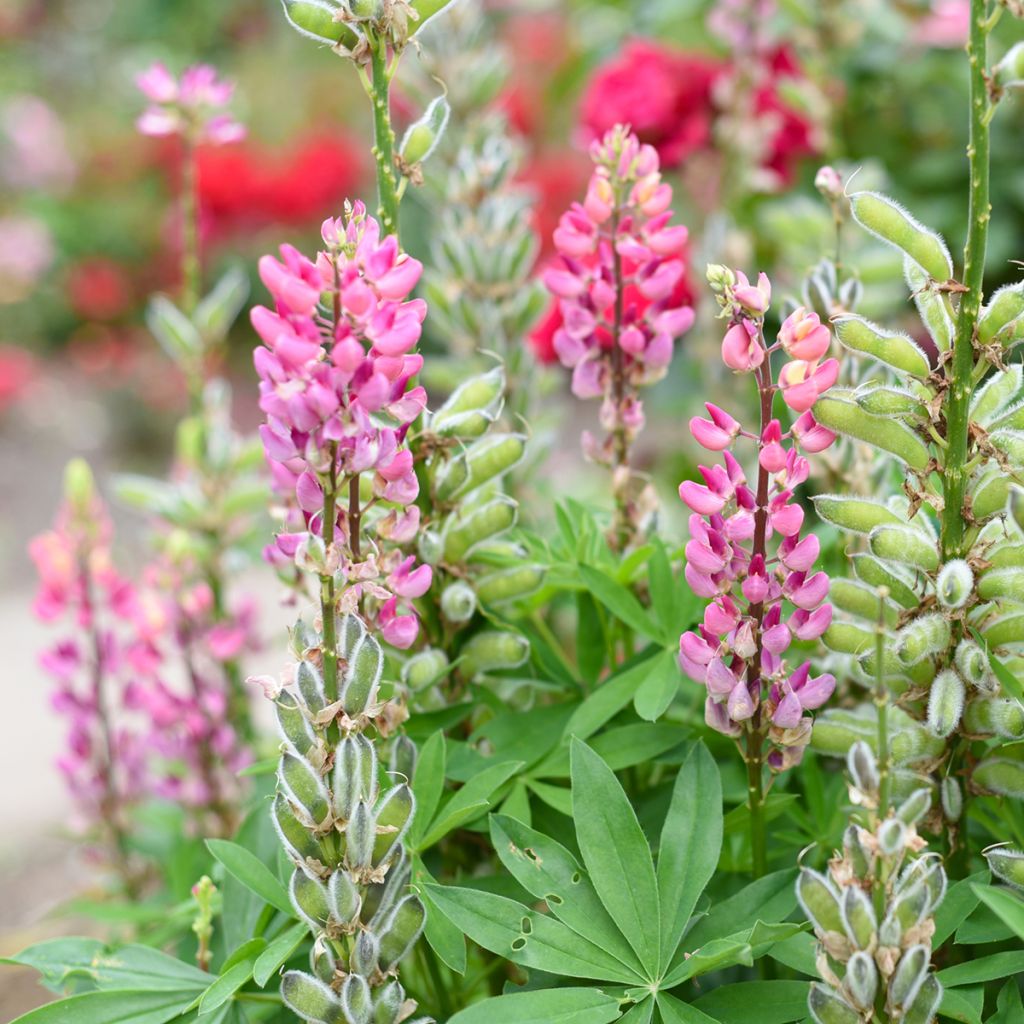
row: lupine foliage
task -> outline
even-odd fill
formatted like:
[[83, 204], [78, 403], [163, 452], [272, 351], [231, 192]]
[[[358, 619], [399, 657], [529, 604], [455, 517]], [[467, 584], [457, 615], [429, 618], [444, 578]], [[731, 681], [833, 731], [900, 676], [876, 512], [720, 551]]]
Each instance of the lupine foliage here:
[[[147, 521], [145, 562], [131, 575], [118, 568], [110, 518], [86, 463], [70, 462], [58, 519], [30, 548], [41, 580], [35, 613], [65, 630], [41, 660], [70, 731], [61, 764], [95, 859], [111, 873], [97, 916], [120, 927], [109, 939], [52, 938], [13, 957], [62, 998], [20, 1017], [23, 1024], [403, 1024], [790, 1024], [1024, 1023], [1024, 505], [1024, 287], [1015, 282], [986, 292], [991, 125], [1024, 79], [1024, 43], [990, 61], [996, 23], [1024, 18], [1016, 0], [969, 0], [968, 226], [962, 266], [941, 237], [887, 196], [823, 166], [813, 178], [835, 236], [802, 268], [752, 274], [716, 261], [701, 299], [689, 277], [695, 244], [675, 213], [687, 200], [664, 176], [729, 130], [720, 153], [745, 165], [723, 189], [731, 204], [783, 186], [816, 137], [778, 89], [797, 72], [757, 29], [766, 4], [722, 3], [708, 23], [733, 63], [697, 65], [637, 42], [596, 75], [584, 105], [589, 167], [539, 263], [529, 190], [516, 178], [524, 148], [496, 101], [512, 63], [480, 10], [433, 0], [282, 0], [284, 21], [366, 92], [373, 132], [376, 208], [356, 196], [324, 214], [319, 253], [286, 242], [257, 262], [267, 301], [249, 312], [260, 424], [253, 438], [233, 426], [231, 393], [222, 377], [227, 334], [248, 296], [237, 269], [206, 292], [196, 176], [199, 148], [228, 146], [246, 130], [227, 110], [233, 88], [209, 65], [144, 71], [139, 131], [179, 142], [180, 295], [153, 297], [147, 324], [185, 382], [189, 398], [168, 480], [125, 475], [115, 491]], [[643, 460], [661, 419], [657, 383], [691, 397], [698, 364], [701, 382], [724, 393], [688, 410], [688, 443], [716, 456], [675, 478], [688, 528]], [[595, 397], [604, 440], [583, 430], [584, 457], [611, 469], [600, 508], [570, 492], [565, 450], [548, 451], [558, 416], [586, 417]], [[855, 257], [871, 245], [897, 254], [916, 319], [887, 327], [863, 315], [873, 298]], [[293, 618], [286, 641], [261, 635], [238, 572], [275, 574]], [[612, 84], [634, 84], [640, 67], [664, 83], [671, 126], [638, 109], [636, 129], [613, 117]], [[408, 126], [399, 138], [391, 88], [409, 50], [422, 50], [424, 72], [402, 97]], [[526, 338], [546, 336], [561, 367], [537, 367]], [[263, 691], [278, 731], [264, 737], [249, 702]], [[708, 229], [701, 250], [729, 260], [730, 233]], [[718, 104], [714, 130], [696, 102]]]

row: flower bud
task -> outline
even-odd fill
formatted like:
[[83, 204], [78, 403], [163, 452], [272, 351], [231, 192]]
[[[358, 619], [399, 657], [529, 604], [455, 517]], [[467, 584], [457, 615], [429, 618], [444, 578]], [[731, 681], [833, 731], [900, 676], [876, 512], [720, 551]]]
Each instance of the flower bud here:
[[993, 874], [1003, 881], [1019, 889], [1024, 889], [1024, 853], [1009, 846], [1002, 846], [986, 850], [984, 855]]
[[811, 982], [808, 999], [808, 1007], [816, 1024], [860, 1024], [861, 1015], [840, 996], [827, 986], [817, 982]]
[[939, 572], [936, 582], [936, 595], [940, 605], [948, 609], [958, 609], [964, 606], [971, 595], [974, 582], [973, 572], [967, 562], [961, 558], [945, 563]]
[[908, 255], [935, 281], [944, 282], [950, 279], [953, 273], [952, 262], [946, 245], [940, 237], [923, 226], [896, 202], [888, 197], [877, 193], [864, 191], [855, 193], [849, 197], [854, 218], [870, 232]]
[[477, 596], [473, 588], [463, 581], [458, 580], [444, 587], [440, 599], [441, 612], [450, 623], [461, 624], [470, 620], [476, 610], [477, 604]]
[[873, 1007], [878, 985], [878, 972], [874, 960], [870, 954], [862, 951], [856, 951], [847, 963], [844, 987], [851, 1001], [860, 1009], [867, 1010]]
[[450, 116], [450, 107], [444, 95], [434, 99], [427, 107], [420, 119], [409, 126], [402, 140], [399, 151], [402, 160], [407, 166], [423, 162], [431, 155], [443, 135]]
[[826, 165], [819, 168], [814, 179], [814, 186], [825, 199], [835, 201], [841, 198], [844, 193], [844, 188], [842, 178], [838, 171], [830, 165]]
[[412, 656], [402, 667], [402, 681], [414, 692], [420, 691], [440, 680], [447, 672], [449, 660], [444, 651], [436, 648], [427, 648]]
[[290, 885], [290, 895], [292, 904], [298, 914], [316, 931], [325, 928], [330, 918], [330, 910], [326, 887], [316, 878], [311, 875], [303, 868], [296, 868], [292, 875]]
[[950, 629], [948, 621], [939, 613], [929, 613], [912, 620], [897, 633], [895, 639], [895, 648], [898, 659], [904, 665], [911, 665], [946, 649], [950, 642]]
[[709, 284], [713, 291], [720, 293], [734, 286], [736, 282], [735, 273], [728, 267], [723, 265], [709, 264], [706, 271], [706, 276]]
[[796, 893], [802, 908], [816, 931], [820, 933], [834, 932], [840, 934], [844, 931], [839, 896], [833, 884], [829, 879], [812, 869], [802, 868], [797, 880]]
[[954, 823], [960, 820], [963, 808], [963, 794], [958, 780], [952, 776], [945, 776], [942, 780], [940, 789], [943, 814], [946, 820]]
[[332, 1024], [340, 1019], [342, 1008], [339, 998], [327, 984], [307, 974], [297, 971], [288, 971], [283, 975], [280, 990], [284, 1004], [303, 1021]]
[[944, 738], [950, 735], [959, 725], [963, 712], [965, 697], [965, 691], [963, 682], [955, 671], [947, 668], [938, 674], [932, 684], [929, 694], [927, 712], [927, 725], [933, 735]]

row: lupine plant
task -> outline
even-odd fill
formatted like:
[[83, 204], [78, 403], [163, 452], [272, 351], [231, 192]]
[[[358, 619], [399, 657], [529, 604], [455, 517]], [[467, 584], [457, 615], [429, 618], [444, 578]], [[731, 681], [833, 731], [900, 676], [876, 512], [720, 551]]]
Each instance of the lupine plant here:
[[[891, 200], [824, 167], [797, 187], [830, 205], [823, 245], [802, 267], [773, 264], [755, 277], [717, 261], [708, 267], [709, 302], [690, 302], [691, 253], [739, 264], [713, 230], [693, 241], [671, 211], [673, 192], [643, 109], [592, 142], [582, 201], [561, 212], [546, 258], [510, 126], [516, 60], [499, 61], [504, 4], [452, 12], [435, 0], [283, 0], [282, 19], [367, 95], [376, 193], [322, 212], [319, 249], [283, 240], [251, 267], [269, 298], [248, 314], [259, 434], [251, 441], [234, 428], [224, 368], [230, 329], [247, 296], [246, 275], [233, 270], [204, 296], [196, 147], [229, 145], [243, 130], [226, 109], [231, 90], [209, 66], [144, 72], [141, 131], [177, 144], [179, 292], [153, 299], [147, 322], [185, 379], [190, 411], [177, 430], [171, 479], [120, 478], [118, 493], [148, 515], [147, 556], [129, 575], [89, 468], [73, 460], [56, 524], [30, 548], [41, 578], [37, 615], [68, 627], [42, 659], [70, 730], [62, 761], [81, 824], [123, 880], [111, 897], [87, 903], [105, 937], [43, 940], [12, 958], [63, 998], [26, 1013], [21, 1024], [699, 1024], [1022, 1024], [1024, 960], [1024, 689], [1023, 381], [1016, 345], [1024, 336], [1024, 290], [1012, 280], [986, 292], [989, 128], [1024, 80], [1021, 43], [991, 63], [989, 42], [1024, 15], [1016, 1], [970, 0], [969, 224], [960, 272], [941, 238]], [[596, 509], [566, 491], [562, 475], [575, 447], [558, 441], [524, 341], [546, 289], [555, 298], [544, 324], [559, 362], [545, 378], [571, 398], [599, 398], [603, 440], [584, 435], [584, 456], [612, 470]], [[755, 61], [749, 82], [740, 61], [714, 95], [746, 107], [775, 62], [795, 59], [764, 44], [777, 27], [745, 20], [807, 13], [802, 6], [724, 2], [710, 24]], [[853, 220], [901, 255], [916, 317], [905, 333], [864, 318], [874, 287]], [[292, 625], [280, 644], [258, 643], [241, 569], [279, 587]], [[708, 343], [721, 354], [727, 394], [694, 392], [693, 361]], [[657, 383], [686, 413], [639, 437]], [[762, 167], [759, 137], [731, 139], [727, 152]], [[262, 690], [277, 731], [265, 737], [248, 701]], [[668, 435], [672, 467], [644, 459]], [[679, 499], [659, 508], [658, 489], [680, 481]], [[399, 80], [414, 52], [427, 74]], [[751, 201], [757, 176], [732, 167]], [[575, 42], [606, 32], [597, 18]]]

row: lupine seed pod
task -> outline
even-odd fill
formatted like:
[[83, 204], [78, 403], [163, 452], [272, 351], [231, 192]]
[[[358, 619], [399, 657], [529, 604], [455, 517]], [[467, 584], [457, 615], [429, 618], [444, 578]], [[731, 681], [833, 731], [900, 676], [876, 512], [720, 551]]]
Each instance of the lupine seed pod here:
[[825, 932], [844, 933], [844, 926], [839, 895], [829, 879], [812, 869], [801, 868], [797, 882], [797, 897], [807, 917], [818, 931]]
[[480, 578], [476, 582], [476, 593], [481, 602], [488, 605], [499, 605], [522, 599], [537, 591], [543, 583], [546, 571], [543, 566], [528, 564], [496, 572]]
[[326, 705], [327, 701], [324, 691], [322, 675], [307, 659], [299, 662], [296, 672], [296, 685], [302, 700], [309, 711], [315, 714], [322, 710]]
[[868, 952], [856, 951], [847, 963], [844, 981], [844, 988], [851, 1002], [861, 1010], [868, 1010], [873, 1007], [878, 987], [878, 971], [873, 958]]
[[407, 164], [421, 163], [429, 157], [442, 138], [450, 116], [450, 107], [446, 97], [442, 95], [432, 100], [420, 118], [408, 127], [399, 148], [401, 159]]
[[[904, 933], [915, 927], [928, 915], [931, 901], [929, 888], [922, 880], [895, 894], [892, 906], [892, 911], [899, 923]], [[889, 820], [899, 826], [901, 831], [905, 832], [901, 823]], [[894, 850], [899, 848], [894, 845]]]
[[940, 604], [946, 609], [958, 609], [964, 606], [971, 595], [974, 583], [974, 573], [965, 559], [954, 559], [944, 564], [940, 570], [936, 580], [936, 596]]
[[292, 904], [297, 913], [315, 930], [326, 928], [331, 915], [327, 889], [319, 879], [311, 875], [303, 868], [296, 868], [292, 875], [289, 889]]
[[918, 617], [902, 628], [895, 636], [895, 651], [901, 663], [905, 665], [912, 665], [925, 658], [945, 650], [949, 645], [951, 637], [949, 622], [939, 613], [930, 613]]
[[523, 637], [517, 634], [488, 630], [475, 634], [462, 649], [463, 662], [461, 668], [467, 676], [472, 677], [490, 672], [516, 668], [523, 664], [529, 656], [530, 650], [529, 642]]
[[993, 373], [975, 390], [970, 403], [970, 419], [988, 428], [994, 416], [1008, 403], [1018, 395], [1023, 383], [1021, 366], [1015, 365], [1006, 370]]
[[282, 0], [282, 4], [287, 21], [300, 34], [317, 42], [331, 45], [347, 41], [356, 42], [354, 34], [348, 26], [335, 19], [338, 8], [323, 0]]
[[518, 506], [514, 499], [505, 495], [498, 495], [481, 505], [470, 508], [448, 522], [444, 535], [444, 559], [450, 563], [456, 563], [464, 559], [476, 544], [483, 542], [511, 528], [516, 522]]
[[941, 283], [951, 279], [953, 272], [952, 262], [947, 246], [940, 236], [926, 228], [891, 198], [877, 193], [865, 191], [855, 193], [849, 197], [853, 216], [865, 229], [903, 252], [912, 259], [934, 280]]
[[983, 692], [992, 692], [995, 688], [995, 680], [992, 674], [986, 654], [978, 644], [971, 640], [964, 639], [959, 642], [954, 653], [954, 662], [959, 673], [968, 684]]
[[338, 961], [325, 933], [320, 935], [315, 939], [310, 952], [310, 961], [311, 969], [315, 978], [329, 985], [335, 980], [335, 976], [338, 969]]
[[965, 698], [965, 690], [963, 682], [955, 670], [947, 669], [939, 673], [933, 682], [929, 692], [927, 715], [928, 728], [935, 736], [944, 738], [949, 736], [960, 723], [963, 713]]
[[469, 621], [475, 613], [477, 606], [477, 595], [472, 586], [460, 579], [447, 585], [441, 593], [440, 606], [443, 615], [450, 623], [461, 624]]
[[978, 325], [978, 336], [980, 344], [987, 345], [997, 340], [1007, 345], [1020, 334], [1020, 321], [1024, 314], [1024, 286], [1019, 282], [1014, 284], [1003, 286], [993, 293], [987, 305], [982, 309]]
[[824, 495], [812, 498], [818, 516], [825, 521], [845, 531], [865, 535], [870, 534], [873, 529], [882, 525], [905, 526], [905, 522], [882, 502], [865, 498], [836, 495]]
[[899, 1010], [909, 1006], [914, 1000], [929, 971], [930, 963], [930, 949], [921, 943], [905, 951], [897, 965], [889, 984], [887, 1005], [894, 1010]]
[[437, 495], [440, 501], [449, 501], [459, 496], [468, 494], [512, 469], [524, 456], [526, 439], [522, 434], [489, 434], [477, 441], [449, 465], [463, 465], [463, 470], [447, 472], [438, 482]]
[[360, 912], [361, 904], [361, 896], [358, 888], [347, 873], [343, 871], [333, 871], [327, 886], [328, 901], [331, 915], [335, 920], [344, 925], [353, 921]]
[[426, 916], [425, 907], [417, 896], [410, 894], [397, 904], [381, 928], [380, 961], [382, 969], [387, 971], [404, 957], [418, 938], [424, 925]]
[[862, 794], [874, 793], [879, 788], [879, 778], [877, 760], [876, 756], [865, 741], [857, 741], [850, 749], [847, 759], [847, 767], [853, 785]]
[[286, 741], [301, 755], [305, 755], [315, 742], [315, 736], [306, 713], [294, 698], [284, 691], [275, 704], [275, 711], [280, 732]]
[[324, 856], [320, 845], [290, 809], [288, 801], [282, 793], [277, 793], [272, 806], [272, 821], [283, 845], [291, 858], [300, 864], [310, 858], [319, 858]]
[[863, 652], [858, 658], [858, 663], [866, 678], [875, 679], [880, 674], [890, 688], [897, 692], [899, 682], [910, 680], [917, 686], [929, 685], [936, 675], [936, 668], [931, 660], [922, 660], [910, 665], [903, 664], [891, 646], [884, 648], [880, 664], [874, 649]]
[[866, 390], [858, 390], [852, 394], [857, 404], [868, 413], [878, 416], [893, 416], [904, 419], [922, 417], [925, 413], [925, 407], [922, 401], [910, 391], [892, 387], [873, 387]]
[[964, 716], [964, 725], [968, 732], [975, 735], [995, 735], [1008, 739], [1015, 740], [1024, 738], [1024, 709], [1016, 699], [991, 697], [972, 700], [967, 706]]
[[808, 1001], [808, 1007], [814, 1020], [819, 1024], [860, 1024], [861, 1015], [839, 995], [827, 986], [814, 982], [810, 986]]
[[400, 1020], [400, 1015], [404, 998], [404, 993], [396, 981], [392, 981], [387, 983], [380, 989], [375, 998], [373, 1020], [374, 1024], [393, 1024]]
[[1024, 852], [1008, 846], [1000, 846], [985, 851], [984, 855], [993, 874], [1003, 881], [1019, 889], [1024, 889]]
[[372, 997], [369, 985], [366, 979], [358, 974], [350, 973], [341, 985], [340, 998], [346, 1024], [370, 1024], [372, 1011]]
[[856, 876], [862, 878], [868, 877], [872, 869], [874, 855], [865, 845], [861, 838], [860, 829], [855, 824], [849, 824], [844, 832], [843, 845], [845, 855], [852, 865]]
[[415, 692], [420, 691], [440, 680], [447, 672], [449, 664], [449, 658], [445, 652], [437, 648], [426, 648], [410, 658], [402, 668], [402, 681]]
[[1018, 430], [998, 429], [990, 432], [988, 440], [991, 445], [1005, 456], [1007, 462], [1016, 469], [1024, 468], [1024, 431]]
[[880, 852], [886, 857], [893, 857], [902, 851], [906, 842], [907, 828], [900, 819], [890, 818], [880, 824], [877, 833]]
[[474, 411], [494, 411], [500, 406], [506, 385], [505, 369], [499, 365], [487, 372], [470, 378], [458, 386], [439, 409], [431, 416], [431, 424], [435, 429], [438, 422], [442, 422], [448, 417]]
[[426, 529], [420, 533], [417, 543], [417, 551], [421, 561], [430, 565], [435, 565], [443, 558], [444, 548], [444, 539], [437, 531]]
[[346, 735], [336, 747], [333, 780], [335, 812], [342, 821], [350, 820], [357, 803], [361, 801], [372, 803], [377, 797], [377, 757], [375, 747], [363, 735]]
[[866, 553], [859, 553], [852, 556], [852, 565], [857, 576], [865, 583], [876, 588], [883, 586], [888, 589], [890, 597], [905, 609], [916, 608], [921, 601], [912, 588], [912, 580], [909, 581], [896, 574], [899, 570], [894, 566], [887, 565], [874, 556]]
[[[832, 709], [816, 717], [812, 735], [812, 747], [822, 753], [834, 756], [846, 756], [852, 745], [861, 739], [874, 749], [877, 731], [872, 707], [855, 711]], [[898, 765], [931, 760], [943, 751], [944, 743], [900, 709], [895, 707], [888, 710], [891, 726], [891, 753], [894, 763]]]
[[971, 778], [976, 785], [993, 793], [1018, 799], [1024, 799], [1024, 763], [1008, 757], [989, 757], [975, 766]]
[[963, 794], [958, 780], [951, 776], [945, 776], [942, 780], [940, 789], [943, 814], [946, 820], [954, 823], [960, 820], [963, 809]]
[[[1013, 644], [1019, 645], [1024, 637], [1024, 611], [1018, 611], [1012, 613], [1001, 615], [990, 621], [982, 630], [983, 639], [991, 646], [996, 647]], [[995, 688], [995, 682], [993, 678], [991, 687]]]
[[377, 834], [373, 847], [372, 862], [375, 868], [388, 864], [401, 851], [401, 842], [411, 822], [414, 808], [413, 796], [410, 786], [404, 783], [394, 787], [383, 795], [375, 810], [375, 822]]
[[841, 913], [844, 931], [851, 942], [859, 949], [869, 949], [873, 944], [877, 923], [870, 899], [864, 890], [855, 886], [848, 886], [842, 894]]
[[874, 528], [869, 534], [869, 545], [873, 554], [882, 559], [911, 567], [926, 572], [933, 572], [938, 569], [939, 558], [936, 545], [928, 540], [922, 533], [910, 526], [881, 525]]
[[304, 759], [285, 751], [282, 756], [278, 771], [279, 785], [294, 806], [301, 809], [313, 827], [320, 828], [325, 826], [330, 816], [329, 795], [321, 777], [311, 765]]
[[993, 547], [986, 552], [986, 560], [991, 564], [992, 568], [999, 569], [1018, 567], [1024, 567], [1024, 545], [1016, 541], [1009, 541]]
[[953, 323], [943, 294], [932, 287], [929, 276], [909, 257], [904, 258], [904, 276], [921, 320], [940, 352], [948, 351], [951, 346], [953, 335]]
[[891, 332], [859, 316], [850, 315], [836, 318], [833, 322], [837, 336], [844, 346], [852, 351], [867, 355], [901, 372], [924, 379], [929, 375], [930, 369], [927, 357], [917, 344], [907, 335], [899, 332]]
[[972, 499], [972, 511], [976, 521], [982, 522], [1004, 511], [1010, 494], [1010, 481], [1004, 472], [996, 466], [984, 465], [971, 481], [968, 489]]
[[475, 545], [465, 558], [469, 565], [478, 565], [502, 567], [525, 560], [528, 555], [528, 551], [523, 545], [516, 542], [504, 539], [494, 539]]
[[977, 590], [980, 597], [985, 600], [993, 600], [1001, 598], [1005, 598], [1018, 603], [1024, 603], [1024, 568], [1011, 568], [990, 570], [983, 573], [979, 578]]
[[900, 805], [896, 811], [897, 817], [908, 826], [916, 825], [931, 808], [932, 800], [932, 794], [930, 789], [925, 787], [917, 790]]
[[1019, 401], [1006, 406], [992, 422], [992, 427], [1015, 430], [1024, 430], [1024, 401]]
[[833, 621], [822, 636], [822, 641], [827, 648], [838, 653], [858, 655], [871, 650], [875, 643], [874, 633], [870, 630], [852, 623], [837, 621]]
[[871, 622], [877, 621], [881, 612], [885, 618], [885, 624], [890, 627], [895, 627], [899, 617], [896, 608], [888, 602], [880, 603], [876, 588], [855, 580], [837, 578], [830, 581], [829, 598], [835, 608], [861, 619]]
[[929, 974], [924, 980], [913, 1002], [903, 1015], [903, 1024], [930, 1024], [934, 1021], [936, 1013], [942, 1000], [943, 989], [941, 984], [933, 974]]
[[322, 981], [298, 971], [288, 971], [282, 976], [281, 993], [284, 1004], [302, 1020], [316, 1024], [340, 1024], [344, 1021], [341, 1001], [332, 989]]
[[856, 402], [830, 393], [818, 399], [814, 407], [814, 417], [820, 424], [837, 433], [868, 443], [889, 453], [916, 470], [923, 471], [927, 468], [930, 457], [928, 448], [920, 438], [900, 420], [867, 414]]

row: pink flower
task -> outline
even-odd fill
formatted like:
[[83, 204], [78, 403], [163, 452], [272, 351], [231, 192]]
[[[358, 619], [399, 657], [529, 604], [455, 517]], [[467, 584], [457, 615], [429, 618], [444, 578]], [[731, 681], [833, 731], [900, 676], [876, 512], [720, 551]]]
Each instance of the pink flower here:
[[820, 323], [819, 315], [799, 306], [781, 325], [778, 338], [784, 350], [791, 358], [811, 362], [820, 359], [828, 350], [830, 343], [830, 333], [828, 327]]
[[723, 340], [721, 352], [723, 361], [728, 367], [738, 372], [749, 372], [761, 365], [765, 358], [765, 352], [756, 326], [752, 321], [744, 320], [732, 325], [727, 331]]
[[207, 142], [218, 146], [242, 140], [246, 128], [223, 109], [230, 102], [234, 89], [234, 84], [218, 79], [216, 70], [210, 65], [194, 65], [183, 72], [179, 82], [164, 65], [158, 61], [136, 76], [136, 84], [150, 104], [136, 122], [138, 130], [143, 134], [156, 137], [183, 135], [195, 142]]

